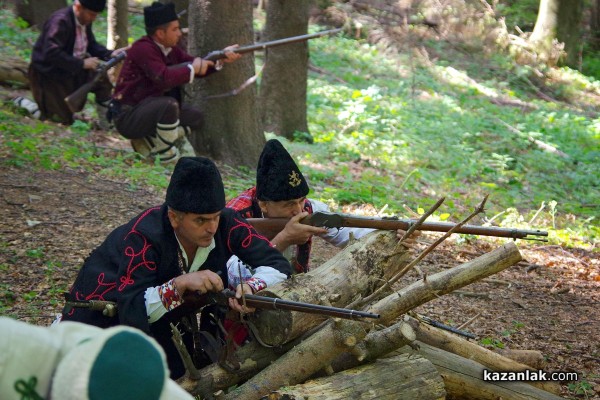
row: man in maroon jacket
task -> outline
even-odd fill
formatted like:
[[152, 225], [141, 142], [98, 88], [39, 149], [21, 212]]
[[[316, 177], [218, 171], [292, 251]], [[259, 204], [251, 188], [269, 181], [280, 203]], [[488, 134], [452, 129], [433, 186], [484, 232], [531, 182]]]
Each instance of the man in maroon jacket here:
[[[123, 50], [119, 49], [112, 51], [97, 42], [92, 31], [92, 25], [98, 14], [104, 10], [107, 0], [75, 0], [73, 5], [59, 10], [52, 14], [44, 24], [42, 31], [33, 48], [29, 73], [29, 79], [32, 93], [41, 113], [40, 119], [50, 119], [67, 124], [73, 124], [73, 114], [63, 99], [94, 77], [96, 69], [102, 60], [106, 61]], [[106, 107], [111, 96], [112, 86], [107, 78], [100, 81], [92, 91], [95, 95], [97, 103]]]
[[[186, 130], [199, 127], [202, 122], [201, 110], [183, 104], [181, 88], [184, 84], [192, 83], [196, 76], [204, 76], [221, 68], [222, 64], [190, 55], [176, 45], [182, 35], [177, 14], [173, 3], [163, 4], [155, 1], [152, 5], [144, 8], [144, 17], [147, 35], [136, 41], [128, 51], [128, 55], [118, 78], [109, 112], [119, 133], [131, 140], [133, 149], [147, 157], [157, 157], [164, 162], [175, 161], [179, 156], [179, 151], [174, 143], [180, 141], [187, 142], [185, 135]], [[228, 58], [222, 61], [229, 62], [239, 59], [239, 55], [228, 52]]]

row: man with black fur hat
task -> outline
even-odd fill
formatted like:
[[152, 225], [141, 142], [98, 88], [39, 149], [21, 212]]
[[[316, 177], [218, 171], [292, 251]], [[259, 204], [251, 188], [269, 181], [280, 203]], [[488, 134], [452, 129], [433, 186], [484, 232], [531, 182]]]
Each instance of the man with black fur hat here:
[[[29, 80], [33, 96], [38, 106], [41, 119], [50, 119], [67, 124], [73, 124], [73, 114], [65, 102], [65, 98], [81, 86], [93, 79], [100, 62], [108, 60], [124, 50], [120, 49], [112, 51], [97, 42], [92, 30], [92, 25], [98, 14], [104, 10], [107, 0], [74, 0], [73, 5], [54, 12], [44, 24], [42, 31], [33, 48], [29, 73]], [[112, 85], [108, 79], [102, 79], [92, 90], [96, 97], [96, 102], [99, 106], [99, 112], [104, 113], [111, 97]]]
[[[182, 34], [174, 4], [155, 2], [144, 8], [144, 17], [147, 35], [136, 41], [128, 51], [128, 56], [119, 75], [111, 104], [110, 114], [114, 120], [117, 130], [125, 137], [131, 140], [132, 148], [143, 156], [153, 158], [157, 157], [164, 162], [172, 162], [180, 156], [180, 148], [190, 155], [194, 152], [186, 137], [186, 133], [202, 124], [202, 114], [200, 110], [183, 104], [181, 87], [185, 84], [192, 83], [196, 77], [206, 75], [220, 69], [222, 65], [220, 61], [214, 62], [190, 55], [177, 45]], [[230, 51], [222, 62], [233, 62], [241, 56]]]
[[[225, 195], [221, 176], [215, 164], [205, 157], [182, 157], [177, 161], [166, 195], [166, 202], [161, 206], [150, 208], [110, 233], [103, 243], [86, 259], [70, 291], [70, 299], [74, 301], [104, 300], [116, 302], [118, 313], [115, 317], [105, 316], [102, 312], [80, 307], [65, 307], [59, 320], [82, 322], [104, 328], [121, 324], [138, 328], [154, 337], [165, 350], [172, 378], [176, 379], [186, 371], [171, 338], [170, 322], [177, 323], [180, 329], [185, 329], [183, 338], [191, 354], [199, 354], [199, 349], [194, 352], [194, 337], [199, 338], [195, 311], [187, 311], [184, 295], [188, 292], [218, 292], [228, 285], [226, 261], [234, 255], [254, 269], [255, 273], [235, 288], [239, 299], [243, 292], [250, 294], [284, 280], [291, 275], [292, 270], [288, 261], [238, 213], [225, 207]], [[241, 306], [237, 299], [229, 299], [229, 306], [236, 311], [250, 311]], [[203, 311], [202, 316], [208, 330], [211, 324]]]
[[[327, 229], [303, 224], [298, 221], [304, 217], [317, 211], [329, 211], [328, 206], [322, 202], [306, 198], [309, 188], [305, 178], [288, 152], [278, 140], [272, 139], [266, 143], [260, 156], [257, 168], [256, 186], [247, 190], [227, 203], [227, 207], [237, 210], [246, 218], [260, 218], [267, 217], [272, 218], [283, 217], [290, 218], [284, 229], [271, 240], [272, 244], [291, 260], [292, 265], [296, 273], [307, 272], [310, 268], [309, 261], [312, 243], [312, 236], [317, 235], [335, 246], [342, 247], [348, 243], [351, 233], [357, 239], [374, 230], [370, 229], [354, 228]], [[233, 257], [228, 263], [230, 274], [230, 279], [235, 279], [240, 261], [237, 257]], [[245, 275], [251, 275], [250, 269], [241, 268]]]
[[[317, 235], [329, 243], [338, 247], [344, 247], [348, 242], [351, 235], [357, 239], [373, 231], [373, 229], [359, 228], [335, 228], [327, 229], [300, 223], [301, 218], [318, 211], [329, 211], [329, 207], [325, 203], [312, 199], [308, 199], [309, 187], [306, 180], [291, 156], [279, 141], [275, 139], [271, 139], [266, 143], [260, 156], [257, 168], [256, 186], [247, 190], [228, 202], [227, 206], [239, 212], [246, 218], [290, 218], [284, 229], [271, 239], [271, 243], [290, 260], [296, 273], [308, 272], [310, 268], [310, 255], [313, 235]], [[232, 257], [228, 262], [228, 266], [230, 282], [237, 283], [240, 269], [243, 276], [251, 276], [251, 271], [238, 258]], [[397, 236], [402, 237], [405, 232], [398, 229]], [[414, 236], [418, 236], [421, 232], [415, 232]]]

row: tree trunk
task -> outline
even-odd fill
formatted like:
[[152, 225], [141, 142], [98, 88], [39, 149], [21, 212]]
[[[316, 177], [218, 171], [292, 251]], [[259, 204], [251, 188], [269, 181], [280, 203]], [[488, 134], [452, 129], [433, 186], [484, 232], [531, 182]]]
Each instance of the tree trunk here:
[[592, 49], [599, 50], [600, 48], [600, 0], [596, 0], [592, 2], [592, 9], [590, 18], [591, 46]]
[[[395, 232], [385, 231], [375, 231], [348, 246], [325, 263], [305, 274], [300, 274], [293, 277], [293, 284], [282, 284], [266, 289], [262, 293], [274, 297], [337, 307], [345, 307], [358, 296], [365, 297], [372, 293], [374, 289], [392, 277], [409, 262], [408, 253], [403, 246], [398, 247]], [[327, 318], [321, 315], [279, 310], [263, 310], [256, 313], [252, 319], [263, 342], [275, 346], [289, 342], [317, 325]], [[393, 258], [388, 256], [394, 254]]]
[[[106, 45], [108, 49], [116, 49], [128, 46], [128, 0], [108, 0], [107, 5], [107, 43]], [[112, 83], [115, 83], [123, 64], [119, 63], [107, 73]]]
[[[496, 400], [500, 399], [511, 400], [559, 400], [563, 398], [523, 382], [491, 382], [483, 380], [485, 366], [477, 362], [417, 341], [420, 348], [416, 353], [426, 358], [434, 364], [444, 379], [445, 388], [449, 397], [464, 400]], [[414, 355], [415, 351], [412, 347], [403, 347], [400, 352]]]
[[120, 48], [127, 46], [128, 42], [128, 0], [108, 0], [107, 5], [107, 48], [114, 50]]
[[[192, 103], [204, 111], [204, 126], [198, 131], [193, 132], [191, 142], [197, 153], [225, 163], [232, 166], [246, 166], [254, 169], [265, 142], [264, 134], [259, 128], [258, 114], [256, 107], [256, 89], [253, 84], [237, 95], [220, 98], [206, 99], [207, 96], [227, 93], [238, 87], [255, 73], [254, 54], [247, 54], [234, 63], [225, 65], [222, 71], [214, 73], [208, 77], [196, 80], [193, 86]], [[222, 0], [218, 1], [202, 0], [191, 0], [189, 11], [189, 49], [191, 54], [204, 55], [213, 50], [221, 49], [232, 44], [246, 45], [253, 42], [252, 2], [248, 0]]]
[[[413, 318], [408, 318], [407, 322], [413, 329], [416, 335], [416, 339], [419, 341], [435, 347], [458, 355], [474, 361], [492, 370], [500, 372], [505, 371], [512, 371], [516, 372], [529, 370], [533, 369], [531, 367], [485, 348], [453, 334], [420, 322]], [[560, 386], [555, 382], [527, 382], [530, 384], [542, 390], [557, 394], [560, 394]]]
[[573, 68], [580, 68], [581, 44], [582, 37], [581, 32], [581, 26], [583, 6], [583, 0], [540, 0], [540, 5], [537, 18], [533, 32], [529, 40], [536, 50], [541, 60], [545, 62], [550, 61], [557, 57], [553, 48], [553, 42], [555, 39], [564, 44], [564, 50], [566, 53], [565, 64]]
[[37, 26], [41, 28], [46, 19], [55, 11], [66, 6], [68, 2], [65, 0], [16, 0], [16, 16], [22, 18], [32, 26]]
[[7, 83], [16, 82], [23, 85], [27, 87], [29, 86], [28, 75], [28, 67], [29, 63], [21, 58], [13, 57], [8, 57], [0, 60], [0, 82]]
[[[302, 132], [307, 134], [307, 140], [312, 141], [309, 134], [306, 116], [308, 57], [309, 59], [308, 41], [273, 48], [265, 50], [265, 64], [259, 93], [260, 97], [261, 117], [264, 130], [275, 133], [288, 139], [293, 140], [295, 132]], [[312, 0], [297, 0], [293, 1], [279, 0], [270, 0], [267, 5], [267, 18], [262, 37], [263, 42], [293, 36], [307, 34], [309, 12]]]
[[389, 358], [377, 360], [373, 363], [335, 374], [331, 376], [309, 381], [303, 384], [282, 388], [273, 392], [267, 396], [267, 400], [311, 400], [380, 399], [384, 400], [409, 399], [420, 399], [425, 400], [444, 399], [446, 394], [443, 380], [433, 365], [427, 359], [406, 355], [400, 355]]
[[[361, 341], [373, 327], [374, 323], [343, 320], [330, 320], [319, 330], [279, 358], [273, 363], [245, 383], [226, 395], [225, 399], [255, 399], [283, 386], [300, 383], [321, 369], [329, 365], [343, 352], [349, 351]], [[520, 261], [522, 258], [514, 242], [509, 242], [503, 246], [468, 263], [429, 276], [424, 280], [420, 280], [392, 294], [372, 305], [367, 311], [381, 315], [379, 323], [384, 325], [389, 324], [402, 314], [426, 302], [499, 272]]]

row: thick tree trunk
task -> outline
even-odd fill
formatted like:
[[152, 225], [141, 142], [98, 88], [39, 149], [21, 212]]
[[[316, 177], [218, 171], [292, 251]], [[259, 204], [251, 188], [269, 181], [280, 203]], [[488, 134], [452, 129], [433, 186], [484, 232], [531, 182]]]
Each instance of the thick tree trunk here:
[[128, 0], [109, 0], [107, 3], [107, 21], [108, 25], [107, 32], [107, 48], [112, 49], [118, 49], [127, 46], [128, 42]]
[[[293, 139], [295, 132], [309, 133], [306, 116], [308, 57], [309, 59], [308, 41], [297, 43], [265, 50], [265, 64], [260, 89], [260, 96], [261, 116], [264, 130], [275, 133], [288, 139]], [[261, 40], [268, 41], [306, 34], [308, 26], [309, 10], [313, 0], [270, 0], [267, 5], [267, 18]]]
[[[345, 307], [358, 296], [365, 297], [372, 293], [374, 289], [392, 277], [410, 261], [405, 247], [398, 246], [395, 232], [383, 231], [376, 231], [351, 244], [318, 268], [314, 268], [308, 273], [294, 276], [292, 285], [287, 282], [267, 289], [261, 293], [274, 297], [337, 307]], [[256, 313], [252, 319], [262, 341], [270, 345], [279, 345], [289, 342], [328, 318], [321, 315], [297, 312], [264, 310]]]
[[600, 49], [600, 0], [594, 0], [592, 3], [592, 9], [590, 19], [591, 44], [591, 48], [598, 50]]
[[[192, 102], [204, 111], [204, 126], [198, 131], [193, 132], [191, 142], [197, 154], [206, 156], [233, 166], [246, 166], [254, 169], [265, 142], [264, 134], [259, 128], [258, 112], [256, 106], [256, 89], [253, 84], [237, 95], [219, 98], [205, 99], [210, 95], [218, 95], [230, 92], [255, 74], [254, 54], [246, 54], [237, 62], [225, 65], [222, 71], [214, 73], [208, 77], [196, 80], [193, 85]], [[202, 0], [191, 0], [189, 11], [189, 52], [195, 55], [205, 55], [211, 51], [221, 49], [232, 44], [246, 45], [253, 42], [252, 2], [248, 0], [222, 0], [218, 1]]]
[[[349, 351], [361, 341], [373, 327], [373, 323], [342, 320], [327, 321], [322, 328], [289, 351], [268, 367], [239, 387], [227, 394], [224, 398], [241, 400], [258, 398], [282, 386], [300, 383], [321, 369], [329, 365], [343, 352]], [[420, 280], [386, 297], [370, 307], [367, 311], [381, 315], [380, 323], [384, 325], [389, 324], [402, 314], [428, 301], [501, 271], [522, 260], [520, 253], [513, 242], [509, 242], [503, 246], [468, 263], [427, 277], [425, 281]]]
[[29, 83], [27, 72], [29, 63], [21, 58], [13, 57], [3, 58], [0, 62], [0, 82], [7, 83], [17, 82], [18, 83], [28, 87]]
[[[558, 400], [563, 398], [523, 382], [492, 382], [483, 380], [485, 366], [481, 364], [450, 352], [445, 351], [421, 342], [417, 342], [420, 348], [415, 352], [426, 358], [434, 364], [444, 379], [445, 388], [449, 397], [464, 400], [496, 400], [500, 399], [521, 400]], [[412, 347], [403, 347], [400, 352], [414, 355], [415, 351]]]
[[314, 400], [379, 399], [385, 400], [410, 399], [430, 400], [437, 399], [444, 399], [446, 395], [443, 380], [433, 365], [424, 358], [404, 355], [377, 360], [373, 363], [335, 374], [331, 376], [309, 381], [303, 384], [282, 388], [273, 392], [266, 397], [270, 400]]
[[[128, 0], [109, 0], [107, 3], [107, 21], [108, 25], [107, 30], [107, 43], [106, 45], [108, 49], [116, 49], [128, 46]], [[108, 71], [109, 80], [114, 83], [117, 79], [123, 64], [119, 63]]]
[[[428, 325], [420, 322], [413, 318], [408, 318], [407, 322], [413, 329], [416, 335], [417, 340], [440, 349], [450, 352], [474, 361], [492, 370], [500, 372], [505, 371], [512, 371], [516, 372], [529, 370], [533, 369], [529, 366], [494, 352], [451, 333]], [[554, 382], [527, 382], [542, 390], [557, 394], [560, 393], [560, 386]]]
[[533, 45], [541, 60], [547, 62], [556, 58], [555, 49], [553, 49], [553, 42], [555, 39], [564, 44], [564, 50], [566, 53], [565, 64], [574, 68], [580, 68], [581, 38], [581, 26], [583, 6], [583, 0], [541, 0], [535, 27], [529, 41]]
[[41, 28], [46, 19], [55, 11], [66, 6], [68, 2], [65, 0], [16, 0], [16, 15], [26, 21], [32, 26], [37, 26]]

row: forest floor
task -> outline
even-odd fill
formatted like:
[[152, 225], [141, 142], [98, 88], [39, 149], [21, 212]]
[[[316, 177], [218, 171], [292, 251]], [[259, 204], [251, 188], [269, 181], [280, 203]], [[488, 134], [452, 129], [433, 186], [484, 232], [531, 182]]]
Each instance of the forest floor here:
[[[580, 382], [562, 383], [564, 397], [600, 399], [600, 261], [600, 253], [593, 251], [534, 242], [518, 241], [524, 261], [488, 279], [465, 288], [466, 293], [445, 295], [420, 307], [416, 311], [438, 321], [457, 327], [476, 316], [465, 330], [477, 335], [477, 341], [491, 347], [540, 350], [548, 360], [544, 371], [578, 372]], [[48, 325], [61, 308], [61, 295], [73, 281], [84, 259], [105, 237], [112, 229], [125, 222], [145, 208], [162, 203], [165, 194], [142, 188], [132, 190], [127, 182], [109, 180], [98, 174], [75, 169], [54, 171], [1, 166], [0, 171], [0, 203], [2, 218], [0, 229], [0, 270], [3, 276], [0, 286], [0, 304], [4, 304], [3, 314], [36, 324]], [[428, 274], [463, 263], [494, 249], [501, 243], [482, 239], [467, 241], [450, 238], [424, 259], [420, 265], [421, 271]], [[87, 139], [120, 150], [128, 150], [128, 144], [111, 133], [93, 131]], [[319, 240], [314, 241], [316, 247], [312, 265], [316, 268], [339, 250]], [[421, 250], [436, 239], [434, 234], [423, 234], [413, 251]], [[416, 272], [408, 275], [398, 284], [403, 285], [417, 278]]]

